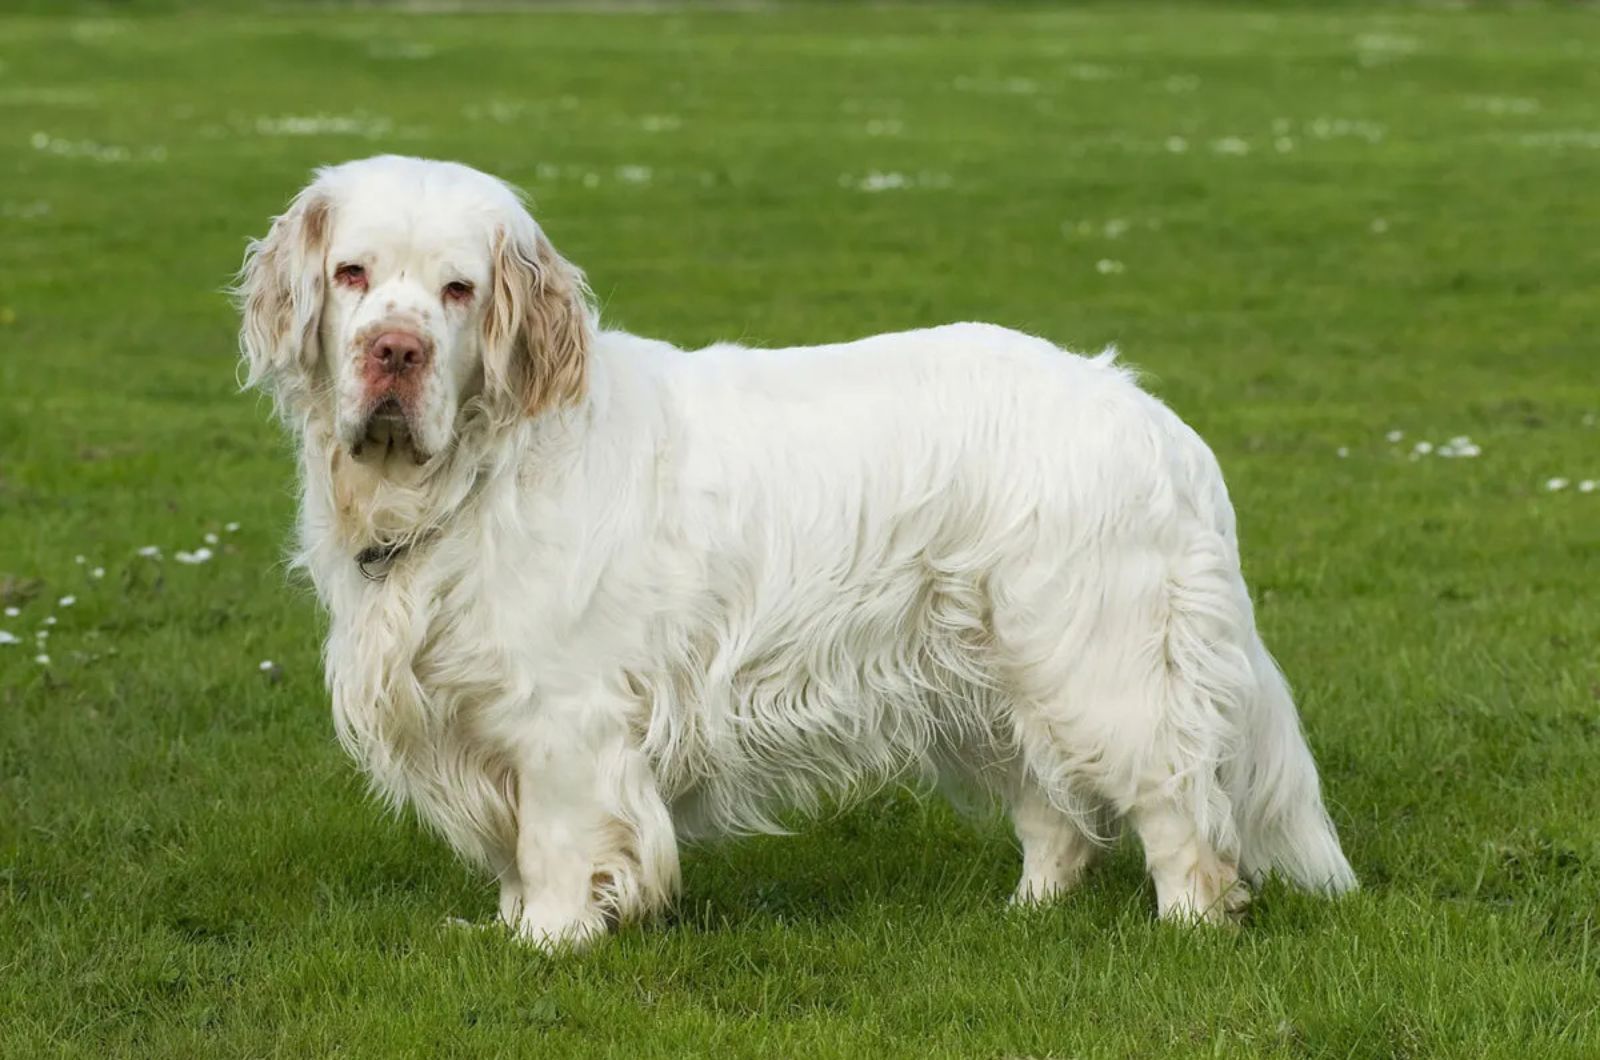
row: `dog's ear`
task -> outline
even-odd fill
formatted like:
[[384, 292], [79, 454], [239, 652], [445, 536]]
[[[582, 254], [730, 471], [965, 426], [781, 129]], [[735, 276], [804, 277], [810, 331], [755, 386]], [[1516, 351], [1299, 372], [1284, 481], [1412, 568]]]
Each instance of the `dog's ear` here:
[[582, 272], [559, 254], [542, 231], [529, 221], [526, 225], [500, 230], [495, 237], [491, 302], [484, 320], [484, 379], [490, 407], [514, 415], [533, 415], [545, 410], [578, 404], [586, 392], [588, 358], [595, 325], [591, 296]]
[[244, 362], [246, 386], [266, 385], [279, 393], [305, 385], [317, 357], [318, 329], [325, 293], [325, 259], [332, 204], [315, 184], [296, 196], [286, 212], [274, 220], [266, 237], [250, 242], [233, 293], [241, 315], [240, 346]]

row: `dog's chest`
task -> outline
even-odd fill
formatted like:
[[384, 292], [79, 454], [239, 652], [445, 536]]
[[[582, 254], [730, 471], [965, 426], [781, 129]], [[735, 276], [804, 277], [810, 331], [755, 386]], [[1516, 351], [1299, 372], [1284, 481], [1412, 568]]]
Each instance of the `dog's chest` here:
[[469, 609], [451, 609], [449, 585], [413, 571], [398, 568], [382, 581], [362, 586], [334, 606], [328, 644], [328, 679], [338, 738], [371, 778], [378, 791], [394, 804], [410, 804], [465, 855], [492, 865], [514, 841], [509, 763], [491, 733], [487, 718], [505, 687], [502, 662], [478, 627], [479, 616]]

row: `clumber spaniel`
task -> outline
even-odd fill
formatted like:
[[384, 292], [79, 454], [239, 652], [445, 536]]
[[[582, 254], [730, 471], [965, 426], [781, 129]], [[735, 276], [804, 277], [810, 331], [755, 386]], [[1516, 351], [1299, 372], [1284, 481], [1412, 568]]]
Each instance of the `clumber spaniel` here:
[[893, 781], [952, 782], [1004, 803], [1023, 849], [1017, 901], [1047, 900], [1072, 888], [1098, 848], [1097, 826], [1126, 819], [1142, 842], [1162, 917], [1220, 920], [1271, 872], [1320, 893], [1353, 887], [1286, 684], [1255, 630], [1224, 481], [1209, 447], [1108, 355], [1085, 358], [996, 325], [959, 324], [816, 347], [768, 350], [721, 345], [691, 352], [601, 326], [582, 272], [561, 257], [509, 186], [463, 165], [385, 156], [322, 169], [247, 253], [238, 288], [247, 382], [267, 389], [300, 448], [299, 559], [331, 616], [325, 667], [339, 739], [392, 802], [411, 805], [461, 853], [499, 878], [503, 920], [544, 947], [587, 942], [616, 922], [661, 910], [678, 887], [680, 837], [779, 830], [779, 813]]

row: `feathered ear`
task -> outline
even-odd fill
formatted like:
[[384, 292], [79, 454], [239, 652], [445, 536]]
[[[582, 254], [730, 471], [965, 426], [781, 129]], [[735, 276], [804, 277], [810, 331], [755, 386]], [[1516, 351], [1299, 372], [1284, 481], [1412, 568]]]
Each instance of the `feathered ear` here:
[[516, 415], [533, 415], [547, 409], [577, 404], [586, 392], [588, 356], [595, 326], [590, 293], [581, 270], [560, 256], [545, 235], [530, 222], [522, 233], [502, 229], [497, 235], [493, 256], [492, 302], [484, 319], [485, 345], [484, 377], [489, 407]]
[[331, 209], [329, 201], [314, 184], [300, 193], [284, 214], [274, 219], [266, 238], [250, 242], [233, 293], [241, 315], [240, 346], [246, 371], [245, 386], [270, 386], [282, 397], [306, 386], [317, 356], [318, 328], [325, 293], [324, 262]]

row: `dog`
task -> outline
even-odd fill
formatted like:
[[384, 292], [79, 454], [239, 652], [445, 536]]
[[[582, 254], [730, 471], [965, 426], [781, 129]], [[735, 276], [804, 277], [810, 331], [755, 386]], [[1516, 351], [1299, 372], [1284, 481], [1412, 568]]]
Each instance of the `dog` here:
[[726, 344], [693, 351], [602, 327], [584, 273], [561, 256], [513, 187], [460, 164], [383, 155], [322, 169], [247, 253], [236, 284], [245, 385], [265, 389], [298, 447], [301, 492], [295, 557], [330, 616], [325, 670], [338, 737], [387, 800], [412, 807], [460, 853], [499, 880], [501, 920], [542, 948], [575, 947], [668, 906], [680, 885], [679, 842], [704, 836], [781, 831], [786, 815], [893, 782], [974, 790], [1005, 807], [1022, 849], [1018, 903], [1057, 899], [1077, 883], [1113, 824], [1138, 834], [1162, 918], [1221, 922], [1270, 874], [1325, 895], [1354, 888], [1286, 682], [1256, 631], [1223, 474], [1207, 445], [1109, 353], [1087, 358], [998, 325], [963, 323], [805, 348], [755, 349]]

